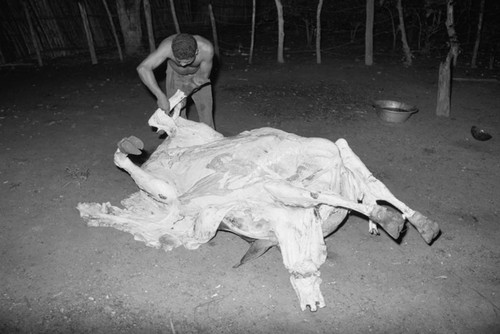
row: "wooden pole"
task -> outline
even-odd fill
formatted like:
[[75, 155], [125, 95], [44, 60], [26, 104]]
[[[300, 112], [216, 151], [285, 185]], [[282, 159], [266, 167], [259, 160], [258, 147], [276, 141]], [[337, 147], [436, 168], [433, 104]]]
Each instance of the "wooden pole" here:
[[36, 53], [39, 66], [41, 67], [43, 66], [43, 62], [42, 60], [40, 47], [33, 25], [30, 14], [29, 13], [28, 7], [25, 1], [23, 1], [23, 5], [26, 17], [29, 27], [32, 40], [34, 48]]
[[118, 52], [120, 60], [121, 61], [123, 61], [123, 55], [121, 47], [117, 34], [116, 29], [114, 25], [111, 13], [107, 4], [106, 0], [102, 0], [110, 22], [111, 27], [115, 42]]
[[437, 102], [436, 115], [439, 116], [449, 117], [450, 111], [450, 102], [451, 92], [450, 88], [451, 78], [451, 69], [450, 71], [451, 63], [451, 58], [449, 53], [445, 61], [440, 63], [439, 69], [438, 90]]
[[217, 34], [217, 31], [215, 18], [213, 12], [212, 6], [209, 2], [208, 6], [211, 24], [215, 50], [215, 54], [216, 54], [218, 58], [220, 56], [219, 49]]
[[148, 37], [150, 52], [151, 52], [155, 51], [156, 47], [155, 46], [155, 42], [153, 29], [151, 12], [151, 8], [149, 0], [143, 0], [144, 13], [145, 15], [147, 29], [148, 33]]
[[480, 43], [482, 26], [483, 22], [484, 10], [485, 0], [481, 0], [480, 6], [480, 10], [478, 23], [476, 37], [471, 64], [472, 69], [477, 67], [477, 56]]
[[365, 39], [365, 65], [369, 66], [373, 65], [373, 34], [374, 12], [374, 0], [366, 0], [366, 16]]
[[174, 0], [170, 0], [170, 2], [171, 12], [175, 27], [177, 35], [178, 34], [180, 33], [180, 29], [176, 14], [174, 2]]
[[277, 6], [278, 24], [278, 46], [277, 59], [278, 63], [284, 63], [283, 51], [284, 49], [284, 24], [283, 11], [283, 7], [281, 1], [282, 0], [275, 0], [276, 8]]
[[399, 18], [399, 29], [401, 33], [401, 38], [403, 46], [403, 50], [405, 55], [405, 60], [404, 64], [407, 66], [411, 66], [412, 64], [413, 55], [412, 54], [409, 46], [407, 40], [405, 27], [404, 20], [404, 16], [402, 4], [402, 0], [397, 0], [397, 7]]
[[321, 13], [323, 2], [323, 0], [319, 0], [317, 10], [317, 16], [316, 43], [316, 58], [317, 64], [321, 64], [321, 46], [320, 48], [321, 40]]
[[54, 14], [58, 11], [55, 7], [50, 6], [48, 1], [37, 1], [29, 0], [31, 1], [26, 1], [31, 9], [31, 14], [41, 47], [43, 39], [43, 45], [45, 49], [49, 54], [54, 56], [61, 55], [66, 55], [68, 50], [68, 46], [64, 38], [60, 27]]
[[80, 10], [81, 16], [85, 31], [88, 44], [89, 50], [91, 57], [91, 61], [93, 65], [97, 64], [98, 63], [95, 50], [94, 45], [93, 39], [89, 23], [88, 18], [85, 7], [84, 6], [80, 0], [78, 4]]
[[393, 36], [392, 51], [394, 52], [396, 48], [396, 30], [395, 26], [394, 17], [390, 8], [386, 6], [383, 6], [388, 12], [391, 19], [392, 34]]
[[454, 27], [453, 10], [453, 2], [456, 0], [447, 0], [447, 17], [446, 24], [450, 41], [450, 49], [445, 61], [441, 63], [439, 68], [438, 91], [438, 95], [436, 111], [436, 115], [439, 116], [449, 117], [451, 107], [451, 79], [452, 77], [451, 72], [452, 66], [456, 65], [456, 61], [458, 54], [458, 47], [459, 49], [458, 40]]
[[252, 13], [252, 21], [251, 40], [250, 50], [249, 57], [249, 61], [248, 59], [249, 64], [252, 64], [253, 59], [254, 45], [255, 30], [256, 18], [256, 0], [253, 0]]
[[489, 64], [488, 68], [491, 70], [495, 69], [494, 68], [495, 60], [495, 56], [498, 50], [500, 50], [500, 48], [498, 44], [496, 44], [496, 45], [490, 48]]
[[450, 52], [452, 59], [451, 65], [456, 66], [459, 50], [459, 44], [458, 39], [454, 25], [454, 4], [456, 0], [447, 0], [447, 16], [446, 25], [448, 34], [450, 41]]

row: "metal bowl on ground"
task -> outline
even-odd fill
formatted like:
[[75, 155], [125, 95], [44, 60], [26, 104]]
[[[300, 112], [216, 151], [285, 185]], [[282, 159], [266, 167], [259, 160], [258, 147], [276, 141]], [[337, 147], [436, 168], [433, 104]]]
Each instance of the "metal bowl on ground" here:
[[407, 104], [403, 102], [396, 101], [390, 100], [378, 100], [373, 102], [373, 107], [375, 107], [378, 117], [384, 121], [392, 123], [402, 123], [406, 121], [412, 114], [417, 112], [419, 109], [415, 106]]

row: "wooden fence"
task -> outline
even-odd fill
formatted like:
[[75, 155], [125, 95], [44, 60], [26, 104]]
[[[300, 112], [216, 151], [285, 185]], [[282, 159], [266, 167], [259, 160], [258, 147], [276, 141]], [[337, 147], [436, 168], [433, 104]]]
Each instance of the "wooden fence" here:
[[[42, 65], [60, 57], [83, 55], [95, 63], [101, 58], [123, 59], [123, 55], [120, 49], [124, 44], [117, 11], [117, 0], [0, 0], [0, 66], [25, 63]], [[250, 46], [254, 41], [260, 55], [275, 53], [278, 36], [278, 21], [275, 0], [257, 0], [257, 17], [253, 17], [253, 0], [143, 0], [139, 8], [141, 19], [144, 51], [149, 52], [147, 45], [157, 44], [166, 37], [178, 31], [200, 34], [216, 43], [223, 55], [244, 55], [249, 53]], [[321, 24], [321, 51], [327, 53], [345, 45], [353, 45], [362, 50], [364, 41], [365, 9], [366, 0], [324, 1]], [[316, 1], [283, 1], [285, 15], [286, 45], [289, 53], [305, 52], [314, 55], [314, 37], [316, 33]], [[434, 49], [448, 51], [448, 38], [445, 26], [437, 19], [447, 11], [433, 10], [436, 26], [429, 26], [428, 13], [420, 7], [405, 7], [406, 23], [410, 47], [417, 52], [426, 50], [424, 38], [430, 36]], [[385, 1], [375, 9], [374, 36], [380, 53], [382, 43], [387, 52], [400, 52], [397, 37], [397, 13], [392, 2]], [[485, 19], [485, 24], [483, 40], [497, 47], [490, 47], [491, 59], [499, 52], [498, 20], [492, 20], [500, 10], [500, 3], [493, 2], [494, 7], [485, 13], [491, 17]], [[471, 48], [471, 43], [464, 32], [476, 30], [477, 23], [473, 21], [476, 13], [462, 8], [458, 15], [465, 17], [457, 27], [462, 49]], [[147, 20], [145, 14], [146, 2], [151, 14], [151, 20]], [[255, 37], [252, 33], [252, 22], [256, 25]], [[487, 45], [482, 46], [483, 54]]]
[[[30, 62], [36, 59], [41, 66], [44, 60], [81, 54], [90, 54], [94, 63], [96, 55], [113, 55], [118, 58], [122, 57], [120, 48], [123, 42], [117, 11], [116, 0], [1, 0], [0, 5], [0, 64]], [[190, 8], [189, 1], [177, 0], [171, 3], [175, 5], [176, 17], [184, 32], [201, 33], [211, 37], [211, 25], [207, 1], [207, 6], [194, 10]], [[172, 7], [168, 0], [149, 0], [152, 28], [157, 42], [177, 31], [173, 20]], [[245, 16], [248, 10], [245, 6], [234, 6], [239, 1], [233, 1], [231, 8], [231, 15], [227, 15], [228, 7], [223, 4], [228, 0], [218, 0], [219, 5], [214, 5], [215, 17], [221, 18], [221, 24], [241, 23], [246, 18], [249, 26], [251, 17]], [[140, 6], [143, 27], [142, 31], [147, 32], [144, 8]], [[147, 39], [147, 33], [143, 39]], [[251, 12], [251, 1], [249, 4]]]

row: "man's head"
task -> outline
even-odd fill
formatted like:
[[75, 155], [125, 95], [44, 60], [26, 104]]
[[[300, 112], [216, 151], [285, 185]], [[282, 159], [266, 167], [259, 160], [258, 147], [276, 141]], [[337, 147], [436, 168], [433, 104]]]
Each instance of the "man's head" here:
[[181, 66], [186, 66], [190, 64], [195, 60], [198, 50], [196, 39], [192, 35], [184, 33], [181, 33], [174, 37], [172, 41], [172, 51], [174, 56]]

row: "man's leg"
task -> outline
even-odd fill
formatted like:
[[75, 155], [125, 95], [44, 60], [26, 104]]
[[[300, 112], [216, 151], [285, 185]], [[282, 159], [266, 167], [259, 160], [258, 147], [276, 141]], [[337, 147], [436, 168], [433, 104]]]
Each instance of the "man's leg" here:
[[213, 115], [213, 107], [212, 88], [210, 84], [204, 86], [199, 90], [197, 91], [191, 96], [196, 106], [199, 118], [199, 121], [204, 123], [215, 129]]

